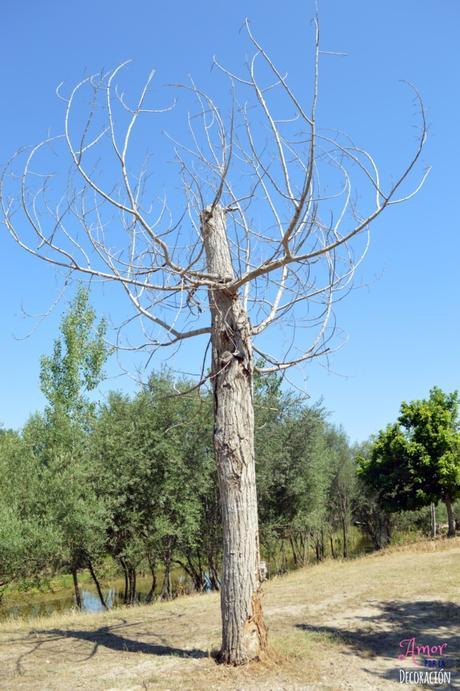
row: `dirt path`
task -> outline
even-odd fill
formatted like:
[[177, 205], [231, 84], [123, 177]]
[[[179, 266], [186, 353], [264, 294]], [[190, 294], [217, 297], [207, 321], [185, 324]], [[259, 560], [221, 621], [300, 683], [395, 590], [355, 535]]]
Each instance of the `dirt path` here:
[[[373, 689], [401, 688], [400, 670], [412, 672], [433, 670], [424, 666], [425, 655], [409, 655], [402, 661], [397, 657], [411, 650], [413, 638], [416, 653], [416, 645], [439, 645], [445, 643], [441, 654], [430, 658], [450, 675], [450, 684], [443, 684], [444, 688], [460, 688], [460, 548], [458, 543], [445, 551], [439, 551], [439, 545], [427, 543], [402, 550], [383, 553], [344, 564], [331, 563], [316, 568], [308, 582], [299, 572], [287, 577], [283, 588], [272, 593], [278, 596], [279, 606], [267, 609], [276, 628], [286, 630], [291, 626], [306, 633], [324, 637], [329, 643], [329, 660], [322, 658], [318, 688]], [[305, 603], [292, 606], [293, 590], [301, 596], [297, 599]], [[416, 684], [404, 683], [403, 688], [416, 688]]]
[[[98, 690], [187, 689], [284, 689], [289, 690], [422, 688], [414, 684], [400, 684], [400, 668], [412, 672], [425, 670], [417, 665], [424, 657], [397, 659], [415, 637], [415, 645], [445, 645], [435, 659], [444, 661], [451, 680], [434, 688], [460, 688], [460, 543], [459, 539], [446, 543], [428, 543], [344, 563], [330, 562], [295, 572], [269, 582], [265, 589], [265, 609], [272, 649], [267, 660], [241, 669], [225, 669], [216, 665], [210, 653], [219, 643], [219, 604], [217, 595], [196, 596], [158, 605], [120, 610], [101, 615], [61, 615], [28, 623], [7, 623], [0, 626], [0, 689], [10, 691], [21, 689], [60, 691], [78, 689]], [[409, 642], [401, 649], [400, 642], [406, 638]]]

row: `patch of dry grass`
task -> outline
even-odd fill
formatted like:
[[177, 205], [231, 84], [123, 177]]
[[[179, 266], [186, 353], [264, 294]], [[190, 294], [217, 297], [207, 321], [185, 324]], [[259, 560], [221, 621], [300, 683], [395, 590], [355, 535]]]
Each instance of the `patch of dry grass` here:
[[219, 646], [220, 632], [219, 598], [217, 594], [189, 596], [166, 603], [119, 609], [101, 614], [58, 614], [31, 621], [11, 621], [0, 624], [0, 689], [25, 689], [41, 690], [84, 689], [92, 690], [193, 689], [384, 689], [398, 686], [396, 658], [399, 641], [409, 633], [438, 642], [445, 639], [458, 658], [460, 651], [460, 610], [459, 605], [460, 539], [420, 543], [391, 549], [348, 562], [330, 561], [273, 579], [265, 585], [264, 605], [269, 631], [270, 648], [262, 660], [237, 669], [217, 665], [212, 654]]

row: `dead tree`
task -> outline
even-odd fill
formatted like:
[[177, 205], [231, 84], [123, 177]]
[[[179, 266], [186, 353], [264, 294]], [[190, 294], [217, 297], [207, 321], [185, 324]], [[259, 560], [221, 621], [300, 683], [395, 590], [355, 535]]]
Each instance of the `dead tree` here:
[[[221, 600], [223, 627], [221, 660], [236, 665], [257, 657], [267, 643], [260, 596], [261, 583], [253, 431], [253, 375], [256, 363], [261, 372], [282, 371], [331, 351], [334, 344], [333, 303], [349, 291], [355, 270], [366, 252], [369, 226], [386, 209], [414, 195], [424, 179], [409, 193], [404, 184], [420, 157], [426, 135], [423, 111], [420, 101], [421, 127], [415, 150], [401, 174], [388, 187], [382, 183], [375, 160], [345, 135], [319, 130], [316, 120], [320, 51], [317, 23], [309, 104], [294, 93], [288, 81], [245, 24], [255, 54], [241, 77], [214, 61], [215, 71], [231, 87], [222, 107], [193, 83], [174, 87], [180, 101], [158, 109], [152, 71], [133, 105], [119, 86], [126, 63], [109, 72], [84, 79], [66, 96], [56, 92], [65, 103], [64, 132], [16, 155], [3, 173], [1, 201], [5, 223], [14, 240], [29, 253], [65, 270], [96, 281], [118, 283], [130, 301], [143, 334], [140, 346], [152, 354], [197, 338], [211, 343], [211, 366], [208, 372], [205, 357], [199, 383], [211, 381], [214, 393], [214, 442], [220, 489], [224, 534]], [[159, 166], [155, 157], [141, 158], [141, 147], [154, 141], [159, 159], [168, 143], [178, 168], [180, 184], [168, 198], [162, 192], [171, 174], [167, 164]], [[192, 102], [179, 136], [161, 134], [164, 117], [173, 129], [183, 103]], [[359, 210], [352, 191], [359, 184], [365, 210]], [[143, 125], [147, 118], [159, 125], [158, 137]], [[22, 161], [17, 192], [9, 188], [16, 180], [17, 161]], [[62, 149], [70, 164], [70, 170], [56, 154]], [[270, 340], [265, 333], [274, 326]]]

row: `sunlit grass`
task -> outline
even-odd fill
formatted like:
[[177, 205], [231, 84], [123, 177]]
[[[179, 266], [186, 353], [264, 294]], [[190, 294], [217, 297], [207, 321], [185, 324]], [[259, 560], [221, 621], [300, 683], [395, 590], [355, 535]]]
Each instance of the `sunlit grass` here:
[[[269, 632], [269, 648], [260, 661], [237, 669], [218, 666], [213, 656], [220, 643], [220, 610], [218, 593], [195, 595], [153, 604], [119, 608], [99, 614], [57, 613], [28, 621], [11, 621], [0, 623], [0, 688], [59, 691], [76, 688], [98, 690], [187, 689], [198, 691], [203, 689], [230, 690], [341, 688], [342, 681], [350, 688], [380, 688], [378, 666], [382, 664], [382, 656], [367, 644], [366, 631], [373, 632], [373, 616], [381, 617], [389, 604], [393, 609], [384, 621], [387, 627], [398, 626], [399, 605], [409, 611], [426, 601], [426, 614], [419, 613], [418, 625], [423, 631], [423, 617], [428, 616], [431, 627], [438, 627], [434, 639], [449, 635], [453, 641], [455, 619], [439, 618], [438, 603], [445, 604], [444, 613], [459, 600], [460, 538], [420, 541], [411, 545], [397, 546], [349, 561], [328, 559], [313, 567], [308, 566], [267, 582], [264, 587], [264, 606]], [[395, 650], [386, 651], [389, 670], [394, 670]], [[348, 636], [354, 625], [365, 631], [357, 640]]]

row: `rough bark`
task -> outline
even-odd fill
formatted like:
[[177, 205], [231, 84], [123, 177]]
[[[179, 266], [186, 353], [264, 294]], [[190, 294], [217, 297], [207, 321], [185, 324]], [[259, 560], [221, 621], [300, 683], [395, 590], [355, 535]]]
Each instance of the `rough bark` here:
[[78, 575], [77, 570], [76, 568], [72, 568], [71, 573], [72, 571], [72, 577], [74, 589], [75, 601], [76, 606], [80, 611], [82, 607], [82, 602], [80, 590], [78, 582]]
[[450, 498], [446, 497], [444, 501], [446, 506], [447, 511], [448, 525], [448, 530], [447, 537], [456, 537], [456, 524], [453, 506]]
[[221, 500], [223, 529], [223, 556], [221, 590], [222, 636], [221, 661], [237, 665], [258, 657], [266, 645], [266, 631], [261, 607], [259, 546], [254, 444], [253, 385], [253, 364], [250, 328], [247, 314], [237, 292], [226, 289], [226, 283], [234, 276], [226, 231], [226, 215], [223, 208], [216, 206], [207, 208], [202, 214], [202, 229], [208, 272], [221, 277], [222, 287], [209, 290], [209, 298], [212, 322], [212, 377], [214, 393], [214, 444]]
[[162, 586], [159, 598], [161, 600], [171, 600], [173, 596], [172, 592], [171, 569], [171, 560], [172, 556], [170, 551], [168, 550], [165, 554], [163, 558], [164, 569], [164, 574]]

